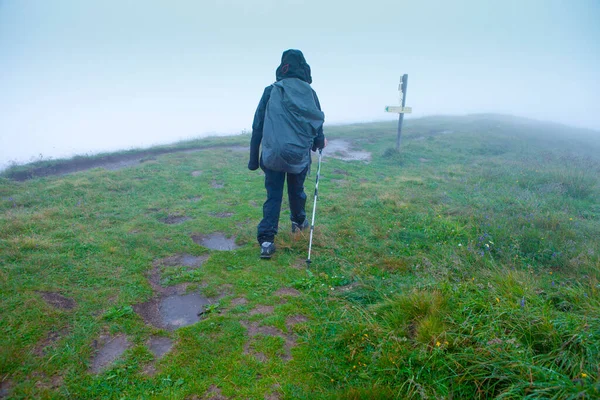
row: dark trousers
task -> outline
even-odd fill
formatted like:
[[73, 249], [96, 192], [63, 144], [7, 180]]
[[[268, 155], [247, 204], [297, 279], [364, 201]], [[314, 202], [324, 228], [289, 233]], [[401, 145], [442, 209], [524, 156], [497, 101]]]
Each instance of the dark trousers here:
[[257, 238], [259, 243], [268, 242], [274, 242], [275, 235], [277, 234], [283, 194], [284, 183], [287, 175], [287, 183], [288, 197], [291, 215], [290, 216], [291, 221], [299, 224], [303, 223], [306, 217], [305, 206], [307, 197], [304, 191], [304, 182], [307, 174], [308, 168], [298, 174], [287, 173], [270, 170], [263, 166], [263, 170], [265, 174], [265, 186], [267, 193], [267, 199], [263, 206], [263, 218], [258, 227]]

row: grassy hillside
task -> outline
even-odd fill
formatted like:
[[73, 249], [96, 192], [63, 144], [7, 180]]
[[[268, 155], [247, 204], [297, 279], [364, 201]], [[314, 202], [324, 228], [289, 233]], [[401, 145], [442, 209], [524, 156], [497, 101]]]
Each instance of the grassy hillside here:
[[[0, 183], [0, 397], [22, 398], [349, 399], [376, 398], [600, 398], [600, 133], [502, 116], [429, 117], [406, 121], [401, 153], [394, 152], [396, 123], [379, 123], [329, 127], [326, 136], [350, 143], [352, 149], [371, 152], [371, 162], [344, 161], [331, 154], [323, 158], [311, 269], [305, 269], [308, 234], [291, 235], [285, 199], [277, 241], [278, 250], [272, 261], [259, 260], [255, 234], [265, 196], [262, 174], [246, 170], [248, 154], [238, 147], [250, 137], [213, 139], [204, 150], [189, 152], [203, 144], [183, 145], [188, 151], [142, 154], [143, 162], [112, 171], [100, 168], [59, 176], [50, 176], [18, 182], [12, 172], [42, 176], [43, 166], [23, 166], [6, 171]], [[179, 329], [154, 323], [149, 314], [167, 309], [162, 300], [176, 295], [203, 298], [197, 322]], [[215, 232], [234, 239], [239, 248], [232, 251], [211, 250], [197, 243]], [[311, 209], [315, 173], [306, 180]], [[155, 348], [165, 342], [165, 354]]]

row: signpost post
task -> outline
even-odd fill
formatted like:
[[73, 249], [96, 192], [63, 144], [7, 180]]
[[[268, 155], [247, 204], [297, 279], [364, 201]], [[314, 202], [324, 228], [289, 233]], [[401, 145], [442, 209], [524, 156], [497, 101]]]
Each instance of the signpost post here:
[[404, 115], [406, 113], [411, 113], [413, 108], [405, 106], [406, 100], [408, 74], [403, 74], [398, 88], [400, 99], [400, 106], [386, 106], [385, 109], [386, 112], [399, 113], [398, 130], [396, 148], [398, 152], [400, 148], [401, 133]]

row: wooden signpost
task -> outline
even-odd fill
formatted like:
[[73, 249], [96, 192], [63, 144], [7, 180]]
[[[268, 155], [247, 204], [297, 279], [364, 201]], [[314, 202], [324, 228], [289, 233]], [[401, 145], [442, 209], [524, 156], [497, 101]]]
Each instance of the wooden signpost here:
[[400, 145], [402, 126], [404, 115], [406, 113], [411, 113], [413, 108], [405, 106], [406, 100], [408, 74], [402, 75], [400, 83], [398, 88], [399, 92], [400, 102], [401, 106], [386, 106], [385, 109], [386, 112], [397, 113], [399, 114], [398, 129], [396, 148], [399, 152]]

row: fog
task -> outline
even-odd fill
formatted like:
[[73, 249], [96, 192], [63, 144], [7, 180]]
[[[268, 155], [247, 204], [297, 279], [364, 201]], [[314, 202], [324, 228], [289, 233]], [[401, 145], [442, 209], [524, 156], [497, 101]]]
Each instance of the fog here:
[[600, 4], [597, 0], [559, 1], [555, 0], [499, 1], [362, 1], [270, 0], [134, 1], [0, 0], [0, 168], [10, 163], [151, 145], [211, 134], [233, 134], [250, 128], [255, 109], [265, 86], [273, 82], [283, 49], [301, 48], [312, 68], [313, 86], [319, 96], [328, 123], [336, 123], [396, 119], [397, 115], [383, 113], [384, 106], [398, 104], [398, 79], [403, 72], [409, 74], [407, 104], [413, 107], [411, 118], [438, 114], [505, 113], [600, 130]]

